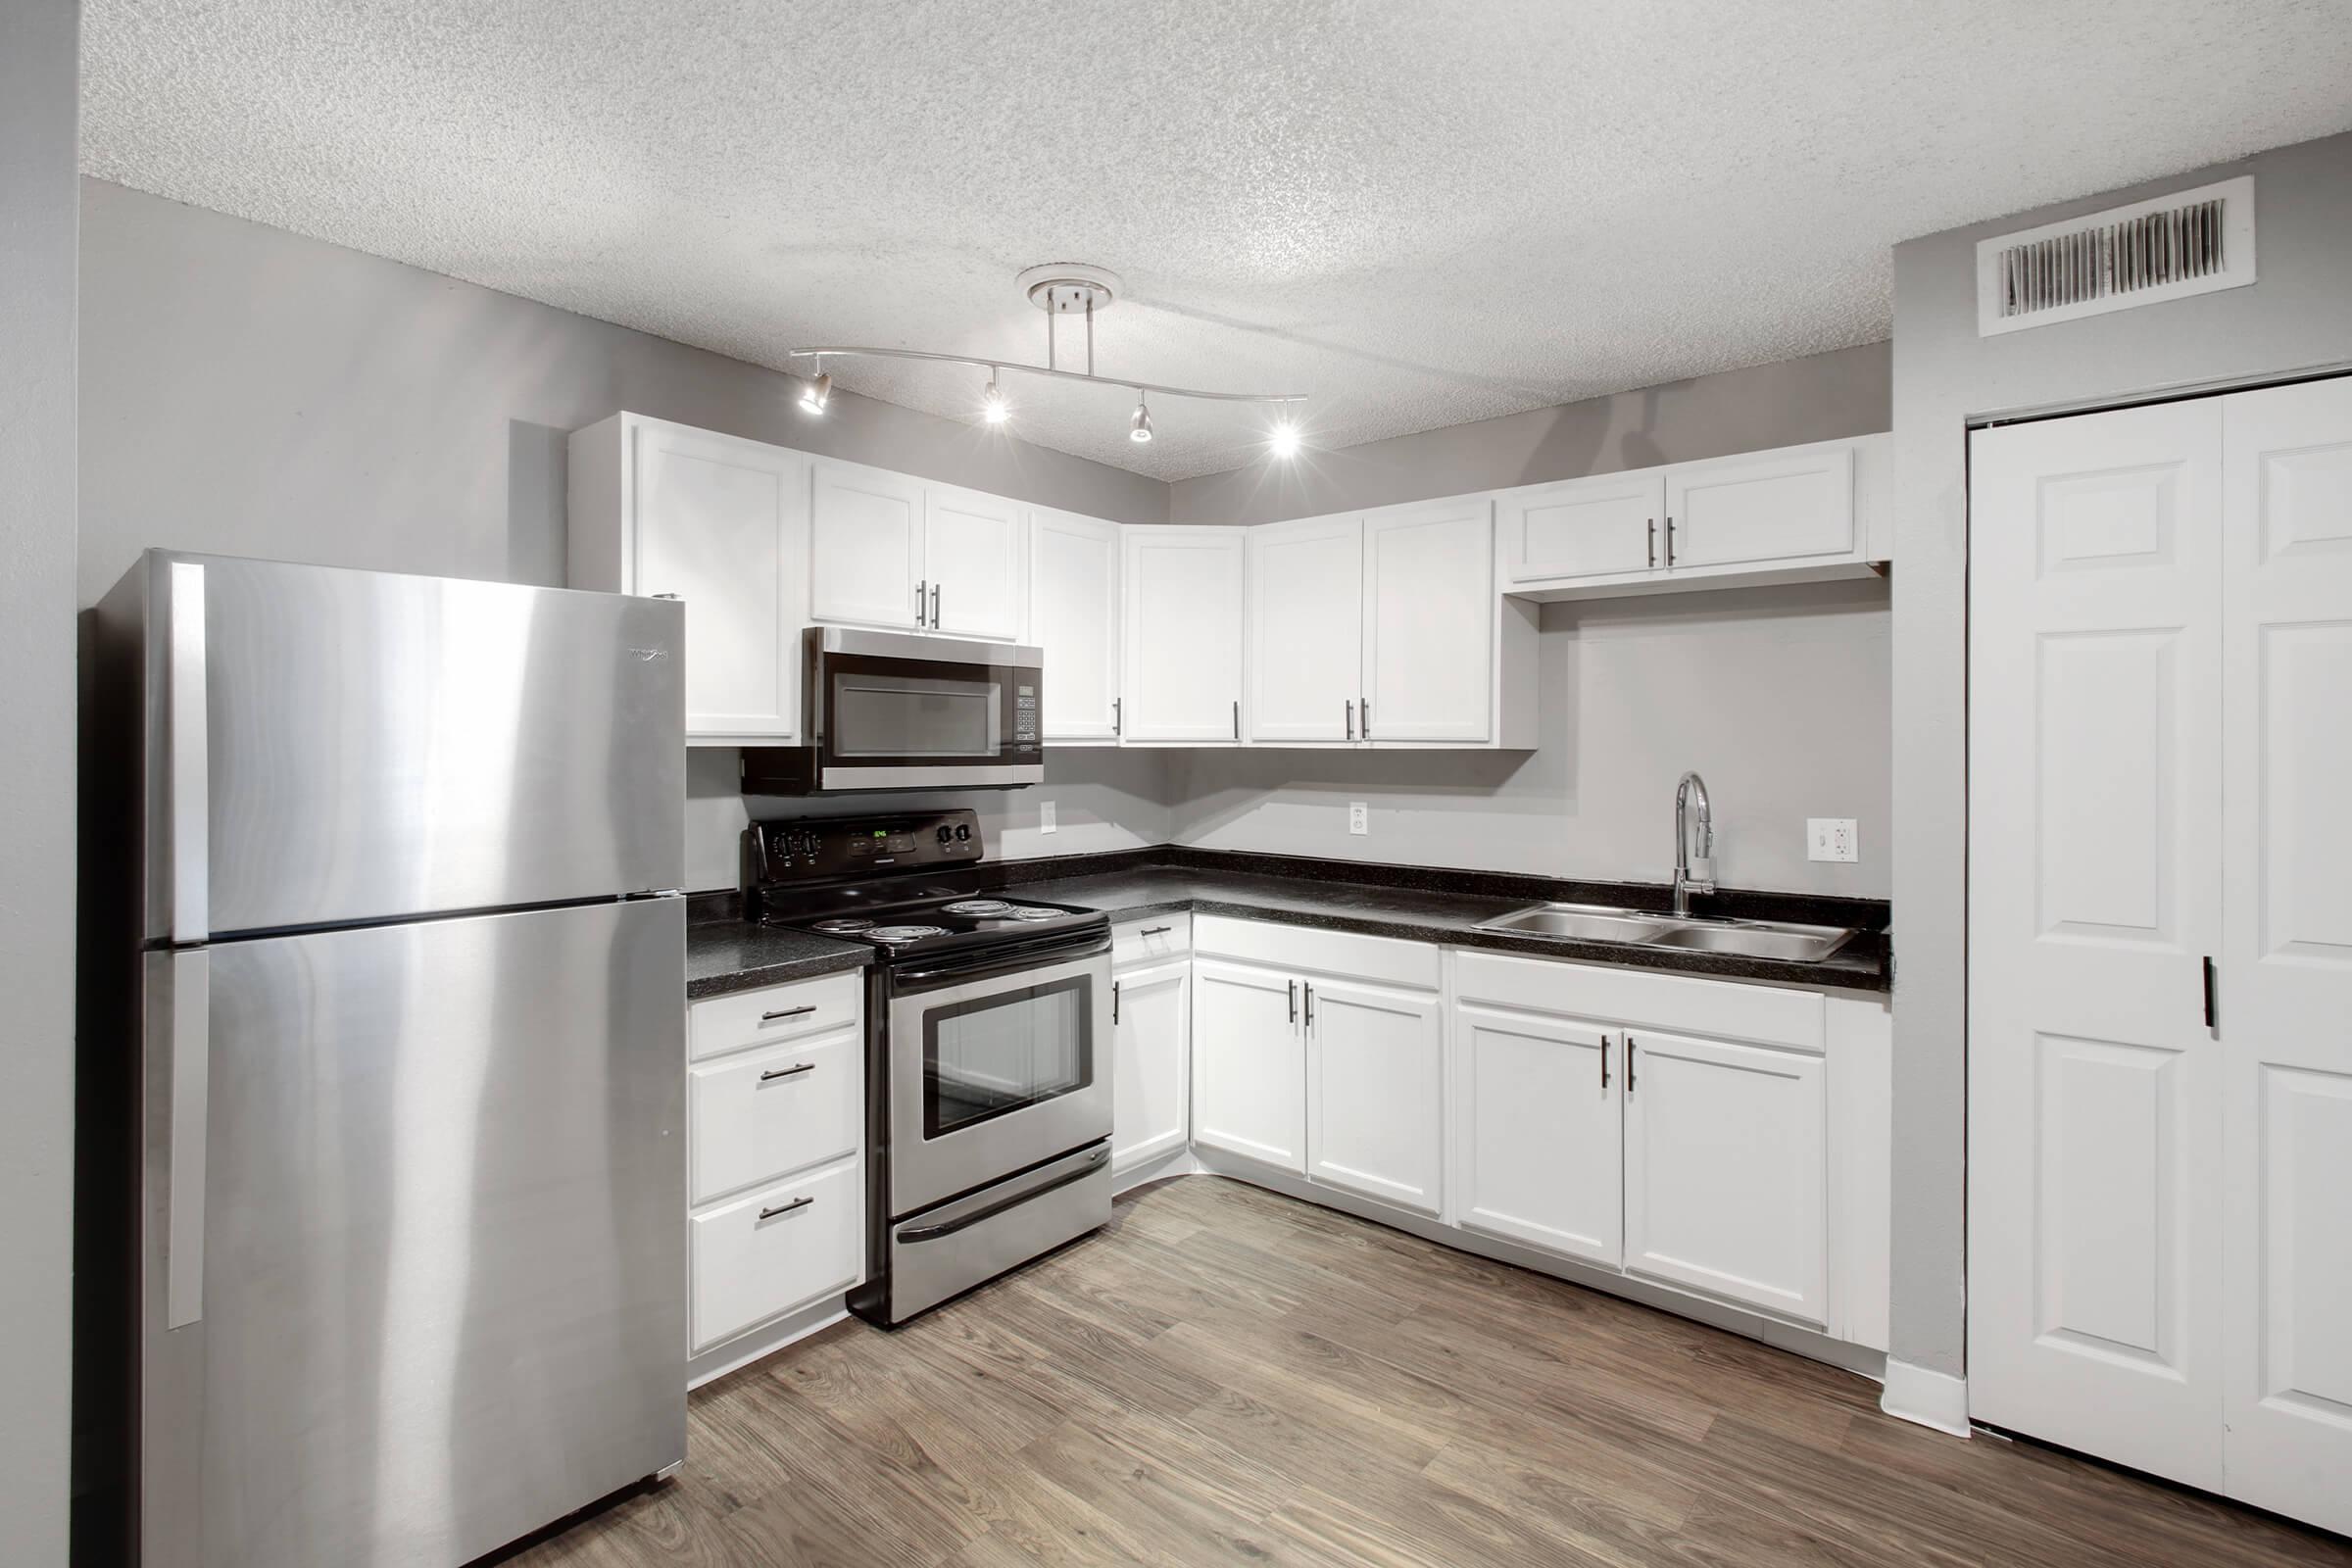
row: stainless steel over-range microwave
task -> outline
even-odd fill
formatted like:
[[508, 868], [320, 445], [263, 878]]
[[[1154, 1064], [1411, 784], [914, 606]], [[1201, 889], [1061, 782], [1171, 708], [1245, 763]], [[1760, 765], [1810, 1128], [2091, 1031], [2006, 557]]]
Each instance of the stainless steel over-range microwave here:
[[1016, 787], [1043, 781], [1041, 648], [902, 633], [809, 626], [804, 633], [804, 722], [810, 744], [798, 747], [743, 749], [742, 787], [746, 794], [787, 794], [929, 788]]

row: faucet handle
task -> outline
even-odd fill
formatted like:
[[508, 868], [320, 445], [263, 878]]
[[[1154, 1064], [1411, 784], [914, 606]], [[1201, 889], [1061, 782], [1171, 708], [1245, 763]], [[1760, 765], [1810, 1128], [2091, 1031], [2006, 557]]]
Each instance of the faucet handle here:
[[1714, 859], [1712, 856], [1697, 856], [1690, 858], [1686, 884], [1699, 891], [1711, 892], [1715, 890]]

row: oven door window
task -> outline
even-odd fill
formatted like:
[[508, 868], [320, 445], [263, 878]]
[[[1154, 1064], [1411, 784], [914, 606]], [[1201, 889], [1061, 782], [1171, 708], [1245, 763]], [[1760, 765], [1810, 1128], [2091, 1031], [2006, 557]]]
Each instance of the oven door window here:
[[998, 992], [925, 1010], [923, 1017], [924, 1054], [923, 1119], [925, 1139], [938, 1138], [1088, 1087], [1095, 1072], [1090, 977], [1075, 975], [1044, 985]]

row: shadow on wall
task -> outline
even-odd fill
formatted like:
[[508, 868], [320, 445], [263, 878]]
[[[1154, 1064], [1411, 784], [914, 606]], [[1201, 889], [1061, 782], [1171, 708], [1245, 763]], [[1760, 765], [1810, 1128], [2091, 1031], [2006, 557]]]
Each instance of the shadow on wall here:
[[567, 569], [567, 431], [518, 419], [508, 422], [507, 489], [508, 493], [507, 580], [561, 588], [565, 585]]

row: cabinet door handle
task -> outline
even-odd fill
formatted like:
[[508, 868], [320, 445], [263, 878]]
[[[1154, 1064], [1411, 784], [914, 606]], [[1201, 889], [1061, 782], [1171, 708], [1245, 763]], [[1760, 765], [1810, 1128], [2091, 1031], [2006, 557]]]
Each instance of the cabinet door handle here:
[[1113, 732], [1115, 738], [1123, 733], [1123, 714], [1122, 710], [1123, 699], [1114, 698], [1112, 705], [1113, 710]]
[[1294, 979], [1286, 982], [1286, 991], [1288, 995], [1288, 1021], [1295, 1025], [1298, 1021], [1297, 993], [1298, 982]]
[[1634, 1095], [1636, 1084], [1636, 1042], [1629, 1032], [1624, 1038], [1626, 1054], [1624, 1063], [1625, 1077], [1625, 1090], [1629, 1099]]
[[1238, 699], [1233, 702], [1232, 708], [1233, 711], [1233, 739], [1238, 742], [1241, 738], [1240, 734], [1239, 713], [1239, 704]]
[[681, 597], [675, 593], [659, 593], [648, 596], [657, 600], [676, 601]]
[[1313, 1025], [1313, 991], [1311, 982], [1303, 983], [1304, 1006], [1304, 1022], [1307, 1029], [1311, 1030]]
[[812, 1071], [814, 1063], [801, 1062], [788, 1067], [764, 1071], [759, 1076], [760, 1084], [784, 1079]]
[[2209, 955], [2202, 958], [2202, 978], [2204, 1026], [2210, 1030], [2218, 1027], [2217, 971], [2215, 961]]
[[1656, 518], [1652, 517], [1647, 520], [1646, 565], [1654, 570], [1656, 564]]
[[918, 580], [914, 597], [918, 627], [925, 625], [925, 615], [928, 580]]
[[787, 1008], [764, 1012], [760, 1015], [760, 1022], [767, 1023], [811, 1013], [817, 1010], [815, 1004], [805, 1004]]
[[1670, 514], [1666, 520], [1666, 564], [1670, 569], [1675, 563], [1675, 521]]
[[1600, 1087], [1605, 1091], [1609, 1086], [1610, 1081], [1609, 1066], [1609, 1054], [1611, 1043], [1609, 1037], [1604, 1034], [1600, 1039]]
[[1161, 934], [1166, 934], [1172, 931], [1172, 926], [1164, 926], [1144, 929], [1140, 935], [1147, 937]]
[[937, 629], [940, 625], [940, 609], [941, 587], [935, 581], [930, 588], [931, 611], [930, 621], [931, 629]]
[[796, 1212], [813, 1203], [813, 1198], [803, 1196], [783, 1204], [761, 1209], [758, 1216], [759, 1222], [764, 1222], [771, 1219]]
[[1371, 737], [1371, 710], [1368, 697], [1359, 699], [1361, 714], [1361, 738], [1368, 741]]
[[1350, 699], [1346, 701], [1346, 739], [1351, 740], [1355, 739], [1354, 728], [1354, 700]]
[[1111, 1004], [1111, 1021], [1114, 1026], [1119, 1022], [1120, 1010], [1120, 993], [1121, 983], [1116, 980], [1112, 980], [1110, 997]]

